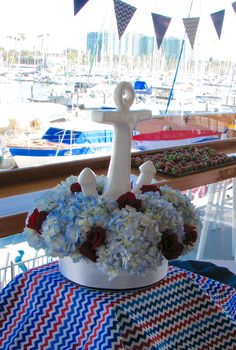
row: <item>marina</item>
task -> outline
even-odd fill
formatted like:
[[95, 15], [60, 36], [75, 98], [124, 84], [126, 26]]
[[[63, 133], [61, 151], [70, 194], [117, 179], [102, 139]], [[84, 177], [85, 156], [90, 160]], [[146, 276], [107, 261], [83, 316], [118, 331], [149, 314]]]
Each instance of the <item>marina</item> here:
[[[49, 81], [36, 80], [37, 73], [32, 74], [26, 75], [20, 79], [13, 75], [6, 84], [0, 80], [0, 138], [2, 150], [0, 170], [2, 170], [25, 166], [19, 161], [19, 145], [24, 145], [25, 155], [32, 156], [31, 148], [36, 149], [36, 140], [40, 140], [47, 126], [58, 121], [73, 121], [75, 128], [79, 128], [75, 125], [77, 122], [81, 130], [86, 130], [96, 127], [89, 122], [92, 109], [115, 108], [112, 102], [114, 85], [106, 81], [106, 75], [99, 75], [99, 79], [91, 76], [91, 85], [85, 85], [87, 77], [78, 84], [79, 77], [75, 76], [69, 80], [56, 76]], [[180, 85], [180, 89], [176, 84], [176, 90], [170, 102], [171, 87], [155, 86], [144, 81], [133, 78], [133, 85], [136, 89], [136, 98], [133, 108], [138, 109], [147, 108], [151, 110], [153, 118], [168, 120], [173, 116], [174, 123], [178, 116], [205, 113], [234, 113], [234, 100], [227, 99], [224, 104], [223, 97], [229, 87], [224, 85], [225, 93], [222, 93], [222, 87], [212, 84], [211, 88], [208, 87], [208, 94], [204, 93], [190, 97], [188, 88], [190, 81]], [[80, 154], [85, 158], [89, 153], [98, 155], [101, 151], [101, 141], [98, 140], [99, 145], [94, 144], [92, 148], [85, 148], [80, 151], [64, 149], [66, 154]], [[59, 157], [50, 158], [42, 157], [46, 162], [42, 161], [37, 157], [34, 164], [33, 157], [30, 163], [25, 162], [26, 166], [32, 165], [43, 164], [53, 161], [59, 161]], [[37, 141], [42, 153], [46, 141]], [[160, 126], [156, 125], [153, 131], [158, 132], [162, 129], [163, 122], [160, 122]], [[145, 129], [144, 124], [142, 129], [137, 127], [137, 132], [142, 134]], [[171, 109], [165, 113], [168, 101]], [[201, 124], [192, 129], [201, 129]], [[215, 129], [212, 131], [224, 132], [224, 130]], [[185, 129], [188, 124], [180, 123]], [[69, 160], [74, 158], [65, 157], [64, 160]], [[104, 152], [110, 151], [102, 147]], [[53, 154], [58, 156], [58, 150]], [[211, 130], [211, 126], [205, 130]], [[164, 125], [168, 127], [171, 123]], [[56, 149], [56, 144], [52, 147]], [[12, 156], [14, 160], [9, 160]], [[3, 75], [6, 79], [7, 74]]]

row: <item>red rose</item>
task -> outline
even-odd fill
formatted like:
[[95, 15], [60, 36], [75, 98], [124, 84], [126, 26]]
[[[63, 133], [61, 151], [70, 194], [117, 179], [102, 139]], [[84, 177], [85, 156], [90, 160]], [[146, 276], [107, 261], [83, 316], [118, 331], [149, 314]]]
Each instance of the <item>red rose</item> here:
[[82, 190], [81, 185], [77, 182], [78, 183], [73, 183], [70, 187], [71, 192], [74, 193], [78, 192], [82, 192]]
[[191, 245], [196, 242], [198, 236], [197, 232], [197, 228], [196, 227], [185, 224], [184, 227], [184, 231], [183, 244], [186, 245]]
[[93, 250], [96, 250], [99, 246], [105, 242], [106, 234], [106, 230], [100, 227], [93, 227], [88, 231], [87, 236], [87, 241], [91, 246]]
[[39, 234], [40, 232], [43, 221], [45, 221], [46, 218], [48, 214], [46, 211], [39, 211], [36, 207], [33, 212], [28, 219], [28, 222], [26, 226], [31, 229], [36, 230]]
[[86, 257], [90, 260], [94, 262], [96, 262], [97, 258], [97, 257], [94, 250], [91, 249], [91, 245], [86, 241], [80, 246], [79, 251], [82, 255]]
[[92, 227], [87, 233], [87, 240], [80, 246], [79, 251], [80, 253], [89, 259], [95, 262], [96, 262], [97, 258], [96, 253], [98, 247], [105, 242], [106, 235], [105, 237], [106, 232], [104, 228], [98, 227]]
[[117, 203], [118, 203], [120, 209], [126, 207], [126, 205], [128, 205], [135, 208], [136, 210], [140, 210], [142, 203], [143, 202], [139, 199], [136, 199], [136, 197], [134, 193], [130, 192], [126, 192], [126, 193], [122, 195], [117, 199]]
[[161, 243], [161, 249], [162, 253], [167, 260], [172, 260], [178, 258], [181, 254], [183, 250], [183, 246], [178, 240], [178, 236], [174, 233], [164, 232], [162, 236]]
[[142, 194], [146, 192], [158, 192], [156, 191], [160, 192], [160, 190], [157, 185], [153, 184], [149, 185], [143, 185], [140, 189], [142, 193]]

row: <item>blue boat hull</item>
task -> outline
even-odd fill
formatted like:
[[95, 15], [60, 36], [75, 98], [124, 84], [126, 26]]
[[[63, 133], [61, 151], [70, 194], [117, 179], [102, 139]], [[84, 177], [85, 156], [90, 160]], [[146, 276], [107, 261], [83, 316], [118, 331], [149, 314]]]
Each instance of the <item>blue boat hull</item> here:
[[56, 149], [37, 149], [17, 148], [9, 148], [10, 153], [15, 157], [16, 156], [37, 157], [54, 157], [63, 156], [74, 155], [89, 154], [96, 153], [89, 147], [83, 147], [85, 148], [81, 148], [65, 149], [57, 151]]

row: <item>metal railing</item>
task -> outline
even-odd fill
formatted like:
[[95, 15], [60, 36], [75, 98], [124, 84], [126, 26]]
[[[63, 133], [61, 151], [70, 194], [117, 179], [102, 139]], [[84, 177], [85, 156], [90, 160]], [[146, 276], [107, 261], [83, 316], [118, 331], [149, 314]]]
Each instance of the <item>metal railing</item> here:
[[30, 259], [26, 260], [22, 260], [21, 262], [15, 263], [11, 261], [5, 266], [1, 268], [0, 269], [0, 290], [6, 286], [15, 276], [19, 274], [35, 267], [41, 266], [43, 265], [57, 260], [57, 258], [52, 258], [45, 255], [37, 256], [36, 254], [36, 256]]

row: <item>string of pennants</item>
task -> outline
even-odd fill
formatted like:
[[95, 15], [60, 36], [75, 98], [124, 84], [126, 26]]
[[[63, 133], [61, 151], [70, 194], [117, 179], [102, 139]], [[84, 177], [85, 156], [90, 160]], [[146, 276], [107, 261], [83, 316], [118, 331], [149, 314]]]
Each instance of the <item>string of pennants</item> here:
[[[119, 0], [113, 0], [119, 38], [120, 40], [137, 9], [133, 6], [128, 4], [123, 1]], [[161, 45], [172, 18], [158, 14], [152, 12], [152, 19], [155, 32], [156, 40], [157, 45], [159, 50]], [[186, 18], [183, 18], [183, 24], [192, 49], [193, 49], [197, 31], [200, 19], [200, 17], [190, 17]], [[210, 15], [218, 37], [220, 40], [224, 19], [225, 13], [225, 9], [223, 9]], [[89, 0], [74, 0], [74, 16], [78, 13]], [[236, 0], [231, 4], [235, 13], [236, 13]]]

